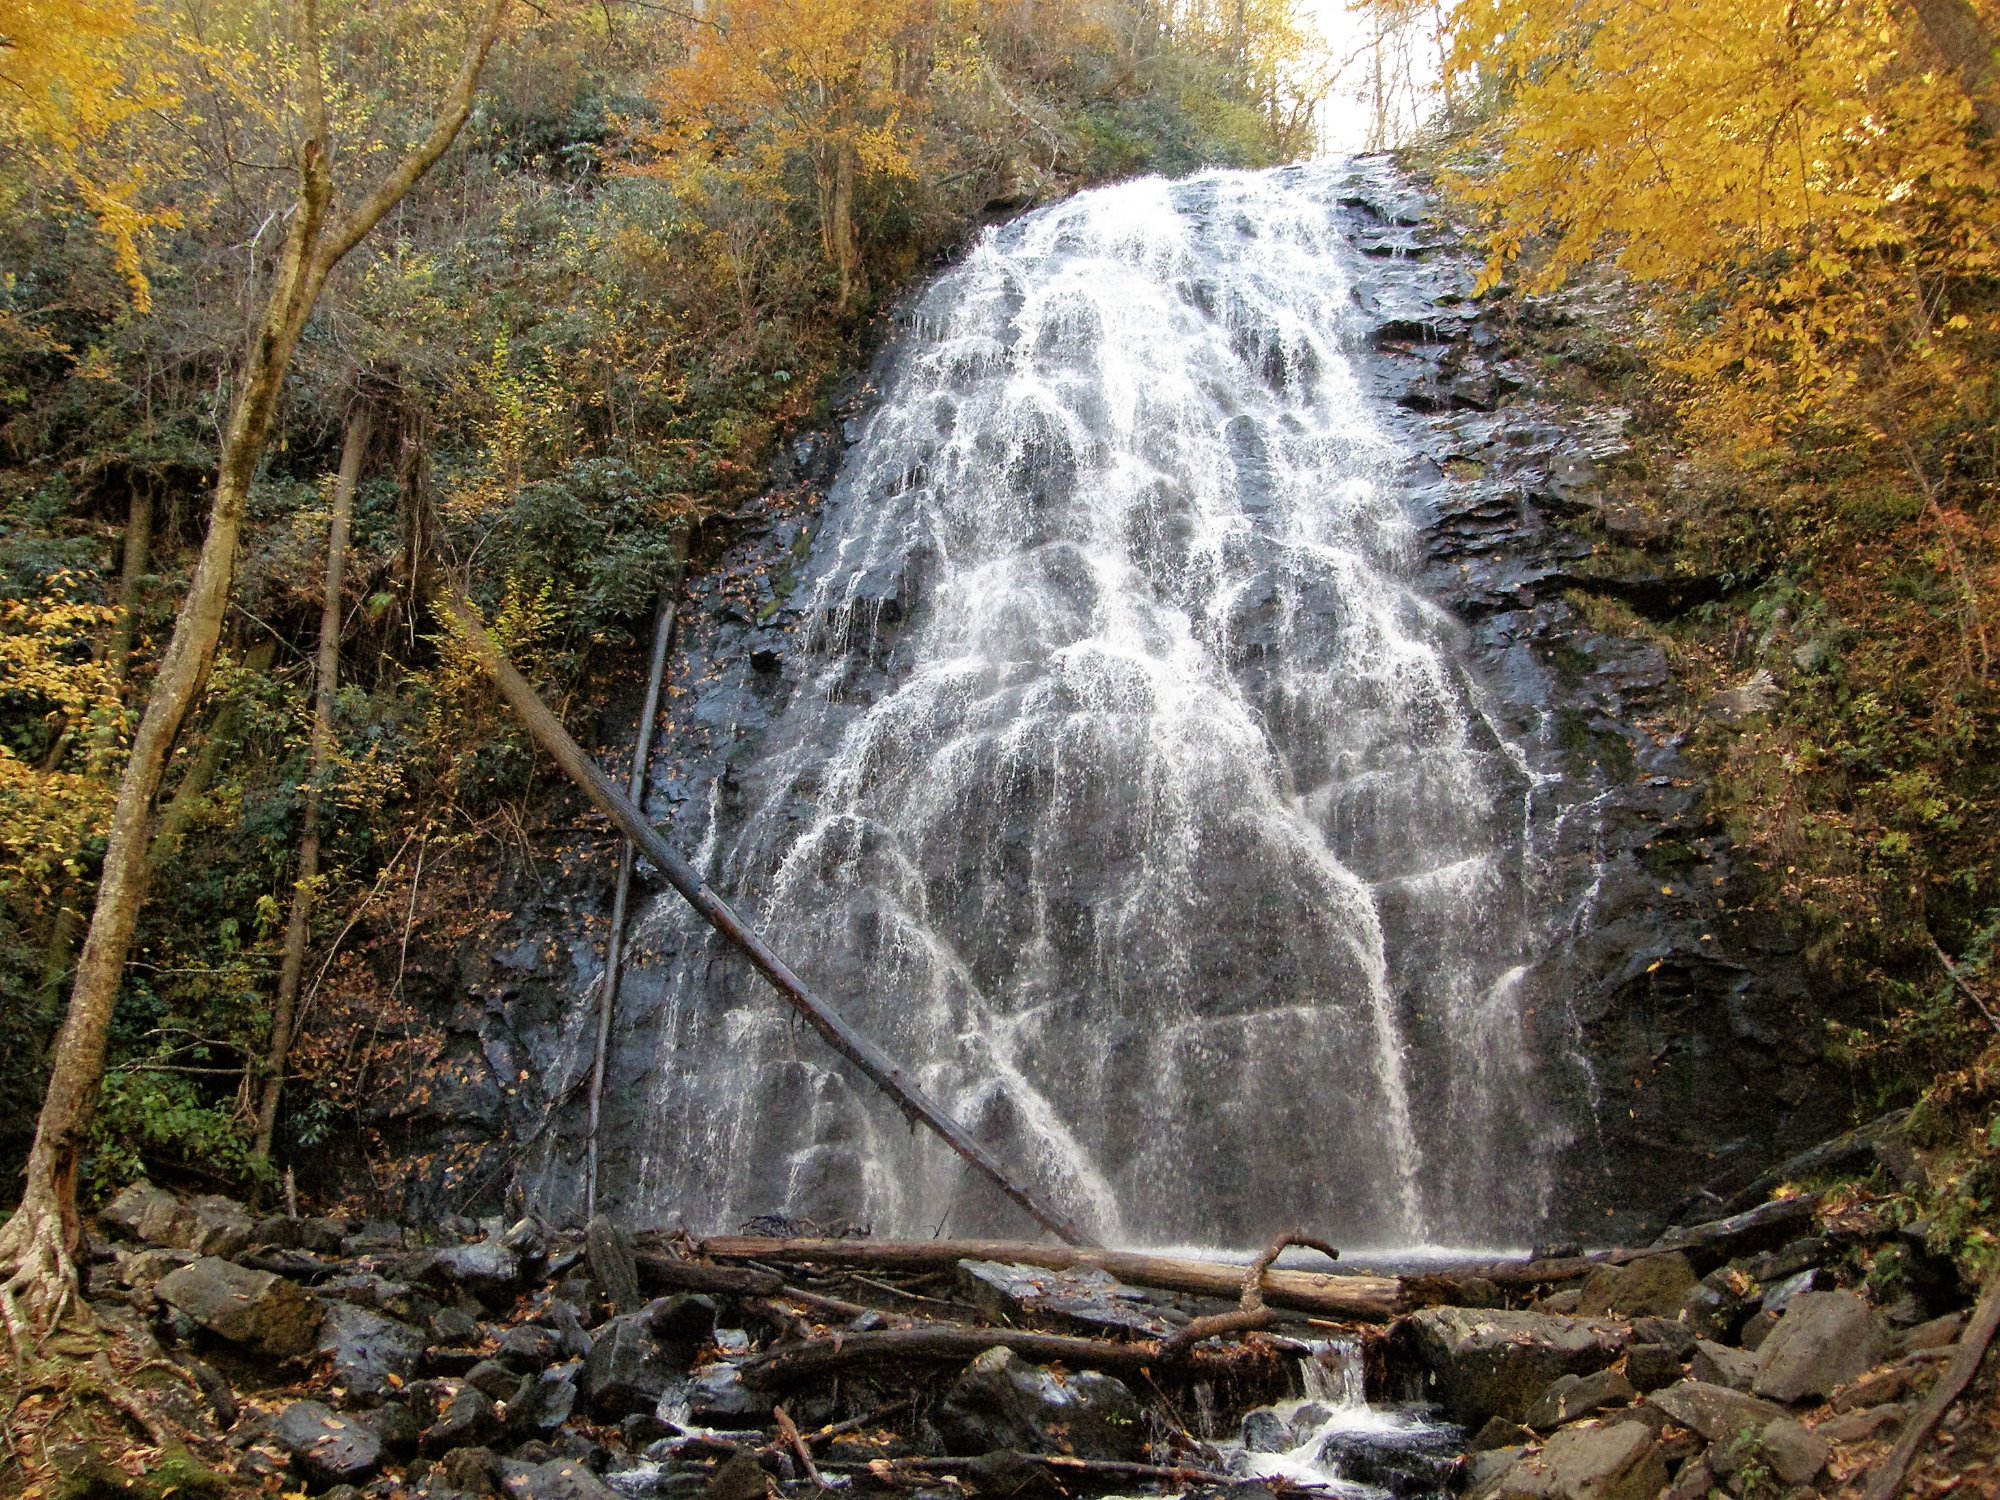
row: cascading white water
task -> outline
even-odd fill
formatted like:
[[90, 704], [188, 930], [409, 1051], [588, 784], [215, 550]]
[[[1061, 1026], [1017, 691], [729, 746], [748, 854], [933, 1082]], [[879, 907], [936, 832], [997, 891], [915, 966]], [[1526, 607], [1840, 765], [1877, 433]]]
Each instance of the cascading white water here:
[[[1536, 944], [1523, 761], [1482, 715], [1454, 621], [1413, 588], [1417, 534], [1403, 501], [1398, 423], [1371, 387], [1352, 300], [1370, 265], [1341, 234], [1337, 199], [1373, 167], [1330, 165], [1129, 184], [1085, 194], [997, 230], [934, 286], [830, 503], [807, 581], [807, 646], [740, 819], [711, 827], [710, 881], [750, 911], [799, 971], [1086, 1227], [1108, 1241], [1248, 1244], [1298, 1222], [1362, 1245], [1493, 1238], [1533, 1223], [1543, 1190], [1523, 981]], [[1019, 1231], [1016, 1213], [852, 1076], [669, 905], [649, 918], [673, 969], [654, 1071], [656, 1128], [630, 1201], [634, 1215], [716, 1229], [765, 1212], [869, 1222], [877, 1233]]]

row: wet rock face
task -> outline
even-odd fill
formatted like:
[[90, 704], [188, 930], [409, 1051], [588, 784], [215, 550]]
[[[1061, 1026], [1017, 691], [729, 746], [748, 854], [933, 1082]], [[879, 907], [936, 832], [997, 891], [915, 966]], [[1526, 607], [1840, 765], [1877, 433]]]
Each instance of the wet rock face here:
[[[1730, 841], [1705, 810], [1701, 780], [1676, 743], [1653, 728], [1676, 694], [1657, 646], [1597, 629], [1572, 597], [1579, 589], [1662, 619], [1716, 597], [1717, 580], [1674, 577], [1660, 560], [1659, 540], [1617, 497], [1631, 461], [1622, 412], [1567, 409], [1545, 395], [1508, 316], [1469, 299], [1476, 259], [1417, 192], [1376, 181], [1339, 205], [1345, 230], [1370, 261], [1356, 289], [1361, 379], [1391, 407], [1390, 435], [1407, 457], [1399, 480], [1419, 527], [1421, 585], [1456, 617], [1483, 708], [1523, 751], [1545, 837], [1537, 899], [1571, 912], [1567, 933], [1519, 977], [1541, 1070], [1540, 1145], [1552, 1165], [1545, 1231], [1635, 1242], [1687, 1213], [1690, 1193], [1729, 1194], [1786, 1152], [1826, 1134], [1837, 1097], [1810, 1041], [1825, 1007], [1810, 998], [1795, 944], [1776, 919], [1751, 913]], [[881, 364], [838, 396], [836, 423], [779, 455], [770, 493], [704, 531], [681, 605], [670, 700], [647, 791], [647, 809], [682, 849], [727, 846], [770, 789], [772, 756], [806, 751], [773, 730], [830, 650], [845, 650], [848, 669], [835, 692], [865, 706], [911, 667], [905, 649], [937, 560], [918, 545], [863, 569], [837, 622], [807, 617], [802, 579], [825, 561], [813, 548], [823, 506], [870, 402], [906, 352], [893, 341]], [[496, 1083], [529, 1072], [558, 1114], [527, 1174], [532, 1196], [555, 1218], [578, 1211], [581, 1093], [570, 1086], [588, 1067], [588, 1027], [577, 1023], [597, 977], [596, 903], [522, 880], [507, 941], [464, 962], [463, 1037]], [[630, 1218], [657, 1216], [639, 1180], [656, 1126], [657, 1037], [757, 998], [756, 981], [724, 960], [706, 967], [700, 996], [671, 988], [686, 929], [656, 909], [637, 919], [606, 1091], [601, 1201]], [[786, 1178], [815, 1215], [851, 1213], [868, 1180], [868, 1141], [838, 1114], [844, 1090], [804, 1045], [760, 1123], [756, 1151], [780, 1154], [817, 1132]], [[1050, 433], [1021, 447], [1040, 504], [1059, 517], [1075, 460]], [[1270, 605], [1250, 590], [1229, 627], [1250, 655], [1287, 649]], [[1531, 302], [1514, 311], [1545, 340], [1597, 315], [1585, 297]], [[1107, 1044], [1107, 1079], [1128, 1090], [1148, 1087], [1143, 1024]], [[1075, 815], [1104, 859], [1117, 858], [1112, 810], [1080, 803]], [[1056, 893], [1081, 952], [1099, 940], [1090, 901]], [[1242, 434], [1229, 455], [1248, 489], [1268, 481], [1268, 459]], [[869, 977], [821, 954], [831, 990], [861, 993]], [[982, 843], [1021, 842], [1018, 817], [981, 820]], [[609, 844], [570, 861], [576, 874], [609, 880]], [[1274, 344], [1274, 381], [1317, 379]], [[856, 913], [856, 926], [886, 942], [895, 912]], [[984, 1124], [1003, 1139], [1020, 1124], [998, 1104]], [[629, 744], [630, 722], [608, 714], [603, 738]], [[789, 817], [810, 819], [815, 788], [803, 784]], [[696, 1061], [681, 1094], [699, 1101], [704, 1083]], [[993, 964], [1007, 967], [1009, 934], [995, 931]], [[516, 1123], [539, 1118], [524, 1089]], [[1188, 540], [1161, 532], [1163, 558]], [[754, 908], [756, 890], [724, 890]], [[1051, 575], [1052, 599], [1073, 581]]]

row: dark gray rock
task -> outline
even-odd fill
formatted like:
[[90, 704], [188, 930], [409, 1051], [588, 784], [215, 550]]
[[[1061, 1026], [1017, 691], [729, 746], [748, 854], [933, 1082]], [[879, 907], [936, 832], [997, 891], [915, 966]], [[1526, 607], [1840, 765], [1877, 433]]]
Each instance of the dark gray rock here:
[[1784, 1483], [1794, 1485], [1810, 1484], [1825, 1467], [1830, 1453], [1830, 1446], [1827, 1440], [1789, 1417], [1781, 1417], [1767, 1424], [1757, 1441], [1757, 1451], [1773, 1474]]
[[361, 1415], [361, 1420], [375, 1433], [382, 1446], [384, 1453], [392, 1457], [406, 1460], [416, 1455], [419, 1447], [421, 1428], [409, 1406], [401, 1401], [389, 1401]]
[[1754, 1383], [1758, 1363], [1756, 1357], [1746, 1350], [1729, 1347], [1711, 1340], [1699, 1340], [1690, 1367], [1690, 1374], [1695, 1381], [1720, 1386], [1739, 1391], [1749, 1391]]
[[1680, 1358], [1671, 1347], [1659, 1344], [1634, 1344], [1627, 1353], [1626, 1376], [1637, 1391], [1646, 1392], [1675, 1383], [1682, 1377], [1684, 1367]]
[[511, 1500], [618, 1500], [618, 1496], [584, 1463], [574, 1458], [558, 1458], [530, 1467], [508, 1466], [504, 1472], [503, 1484], [505, 1493]]
[[705, 1500], [760, 1500], [769, 1492], [769, 1481], [749, 1450], [740, 1449], [718, 1467], [703, 1493]]
[[431, 1256], [431, 1274], [447, 1283], [465, 1289], [490, 1307], [503, 1307], [512, 1301], [522, 1285], [522, 1268], [514, 1252], [497, 1240], [487, 1239], [441, 1249]]
[[493, 1402], [485, 1392], [469, 1384], [455, 1383], [438, 1405], [435, 1419], [422, 1430], [419, 1441], [420, 1451], [427, 1455], [437, 1455], [456, 1448], [484, 1446], [498, 1438], [503, 1430]]
[[1797, 1401], [1812, 1396], [1823, 1397], [1869, 1370], [1887, 1344], [1879, 1324], [1866, 1303], [1850, 1291], [1804, 1292], [1796, 1295], [1758, 1353], [1758, 1369], [1753, 1388], [1758, 1395], [1780, 1401]]
[[382, 1462], [382, 1445], [374, 1432], [354, 1418], [340, 1415], [320, 1402], [298, 1401], [287, 1407], [270, 1429], [271, 1442], [291, 1457], [293, 1467], [312, 1485], [362, 1482], [372, 1475]]
[[1537, 1431], [1546, 1432], [1610, 1407], [1624, 1405], [1634, 1398], [1636, 1391], [1626, 1375], [1616, 1370], [1606, 1369], [1582, 1376], [1563, 1375], [1549, 1385], [1526, 1414], [1525, 1425]]
[[481, 1342], [483, 1335], [478, 1319], [458, 1308], [442, 1308], [429, 1319], [428, 1330], [432, 1342], [443, 1347], [454, 1348], [470, 1346]]
[[170, 1273], [157, 1284], [159, 1298], [186, 1314], [194, 1323], [221, 1338], [268, 1357], [282, 1359], [302, 1355], [312, 1348], [322, 1311], [298, 1285], [267, 1272], [249, 1270], [210, 1255]]
[[561, 1334], [552, 1329], [529, 1323], [510, 1328], [500, 1339], [496, 1356], [500, 1361], [518, 1372], [533, 1372], [554, 1362], [564, 1353]]
[[1664, 1413], [1675, 1424], [1696, 1431], [1712, 1444], [1735, 1442], [1746, 1434], [1758, 1433], [1771, 1421], [1785, 1413], [1781, 1407], [1757, 1397], [1702, 1382], [1688, 1381], [1650, 1393], [1645, 1399], [1646, 1404]]
[[1733, 1341], [1761, 1295], [1761, 1287], [1746, 1274], [1733, 1268], [1718, 1268], [1708, 1274], [1690, 1290], [1681, 1305], [1680, 1320], [1697, 1336], [1720, 1342]]
[[592, 1217], [586, 1228], [586, 1252], [590, 1271], [602, 1294], [619, 1314], [635, 1312], [642, 1306], [635, 1259], [629, 1242], [619, 1228], [601, 1214]]
[[482, 1391], [495, 1401], [506, 1399], [518, 1386], [519, 1372], [493, 1359], [481, 1359], [466, 1370], [461, 1378], [468, 1384]]
[[1027, 1363], [1011, 1351], [995, 1347], [976, 1357], [948, 1392], [935, 1418], [950, 1453], [976, 1456], [1000, 1448], [1029, 1453], [1069, 1453], [1081, 1457], [1132, 1460], [1143, 1452], [1142, 1410], [1128, 1388], [1116, 1378], [1089, 1370], [1061, 1374]]
[[737, 1365], [729, 1362], [717, 1362], [705, 1366], [690, 1380], [676, 1383], [661, 1399], [662, 1408], [684, 1401], [692, 1421], [702, 1425], [725, 1428], [757, 1425], [770, 1415], [773, 1405], [772, 1396], [745, 1385]]
[[1696, 1281], [1693, 1269], [1684, 1254], [1670, 1253], [1646, 1257], [1623, 1266], [1599, 1266], [1586, 1277], [1576, 1311], [1587, 1316], [1673, 1316]]
[[424, 1342], [423, 1333], [408, 1324], [357, 1305], [339, 1301], [327, 1303], [317, 1342], [318, 1351], [329, 1358], [331, 1378], [352, 1397], [365, 1402], [381, 1401], [406, 1386], [414, 1376]]
[[576, 1377], [580, 1372], [580, 1365], [573, 1363], [552, 1367], [524, 1377], [507, 1403], [507, 1427], [517, 1439], [546, 1438], [558, 1430], [574, 1411], [577, 1399]]
[[1643, 1424], [1629, 1422], [1604, 1425], [1571, 1427], [1554, 1434], [1540, 1453], [1526, 1455], [1499, 1475], [1490, 1488], [1481, 1493], [1495, 1500], [1656, 1500], [1668, 1479], [1665, 1461], [1651, 1432]]
[[1629, 1329], [1610, 1321], [1530, 1312], [1439, 1307], [1420, 1310], [1404, 1320], [1396, 1332], [1429, 1371], [1428, 1393], [1458, 1422], [1474, 1427], [1496, 1413], [1519, 1422], [1548, 1385], [1562, 1375], [1591, 1373], [1615, 1363], [1629, 1341]]
[[1320, 1462], [1332, 1466], [1341, 1479], [1374, 1487], [1402, 1500], [1445, 1494], [1460, 1454], [1461, 1440], [1455, 1431], [1437, 1426], [1369, 1433], [1335, 1432], [1323, 1439], [1319, 1451]]
[[1244, 1415], [1241, 1427], [1240, 1438], [1242, 1446], [1247, 1452], [1266, 1453], [1284, 1452], [1293, 1446], [1292, 1427], [1272, 1408], [1257, 1408]]
[[668, 1386], [683, 1374], [687, 1362], [673, 1360], [642, 1314], [628, 1314], [609, 1320], [597, 1330], [579, 1385], [593, 1411], [606, 1418], [653, 1410]]

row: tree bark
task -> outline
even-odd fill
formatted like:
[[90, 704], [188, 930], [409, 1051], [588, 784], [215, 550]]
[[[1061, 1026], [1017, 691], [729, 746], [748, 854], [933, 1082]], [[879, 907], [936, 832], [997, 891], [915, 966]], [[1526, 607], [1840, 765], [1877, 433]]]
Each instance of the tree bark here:
[[108, 833], [103, 870], [26, 1168], [22, 1203], [0, 1232], [0, 1267], [10, 1274], [0, 1289], [0, 1316], [17, 1344], [34, 1335], [37, 1321], [51, 1326], [74, 1296], [77, 1280], [71, 1254], [80, 1237], [75, 1182], [100, 1088], [108, 1033], [147, 878], [151, 810], [172, 746], [205, 681], [222, 629], [251, 482], [260, 462], [291, 357], [330, 273], [445, 152], [470, 114], [471, 102], [509, 0], [485, 0], [457, 76], [428, 135], [387, 173], [354, 211], [329, 228], [332, 195], [316, 0], [301, 0], [294, 18], [303, 61], [305, 133], [298, 164], [298, 192], [272, 286], [251, 344], [223, 438], [207, 533], [122, 775]]
[[[1133, 1284], [1234, 1299], [1242, 1294], [1246, 1268], [1238, 1264], [1104, 1249], [1006, 1241], [903, 1241], [799, 1239], [723, 1236], [701, 1241], [700, 1253], [715, 1259], [911, 1270], [949, 1269], [964, 1259], [1033, 1265], [1051, 1269], [1095, 1268]], [[1270, 1305], [1342, 1319], [1385, 1323], [1400, 1311], [1400, 1283], [1396, 1278], [1366, 1275], [1335, 1275], [1280, 1268], [1264, 1271], [1260, 1285], [1263, 1300]]]
[[439, 601], [440, 614], [551, 758], [605, 811], [707, 923], [740, 951], [836, 1052], [857, 1066], [914, 1123], [923, 1124], [1044, 1227], [1071, 1245], [1087, 1243], [1080, 1232], [1012, 1179], [1003, 1166], [951, 1116], [908, 1079], [903, 1069], [811, 992], [789, 966], [708, 887], [697, 872], [647, 822], [642, 814], [580, 747], [488, 635], [468, 600], [448, 592]]
[[333, 743], [333, 719], [340, 661], [343, 582], [356, 487], [371, 429], [367, 405], [358, 402], [349, 417], [332, 505], [316, 670], [314, 715], [309, 737], [297, 874], [289, 916], [258, 1107], [253, 1148], [257, 1155], [269, 1159], [291, 1041], [317, 883], [323, 779]]
[[130, 481], [128, 521], [124, 537], [118, 615], [107, 654], [107, 664], [114, 681], [122, 685], [127, 679], [135, 637], [139, 595], [149, 558], [152, 523], [153, 499], [151, 485], [135, 474]]
[[1969, 0], [1907, 0], [1932, 48], [1952, 71], [1974, 109], [1982, 133], [1989, 139], [2000, 139], [2000, 63], [1996, 63], [1996, 48], [2000, 46], [2000, 38], [1987, 26]]
[[[630, 838], [622, 841], [608, 940], [588, 1098], [585, 1221], [597, 1214], [601, 1104], [609, 1044], [621, 976], [623, 944], [635, 850]], [[688, 538], [685, 528], [679, 534], [669, 578], [661, 590], [648, 681], [637, 731], [628, 789], [634, 805], [643, 805], [654, 723], [658, 712], [662, 683], [675, 627], [676, 603], [686, 559]]]
[[[1160, 1347], [1150, 1341], [1123, 1342], [1001, 1328], [941, 1324], [910, 1328], [858, 1332], [842, 1331], [824, 1337], [778, 1346], [741, 1364], [740, 1373], [746, 1383], [764, 1387], [779, 1386], [817, 1377], [849, 1365], [914, 1362], [957, 1362], [971, 1360], [992, 1347], [1005, 1347], [1038, 1363], [1060, 1362], [1070, 1368], [1139, 1370], [1165, 1363]], [[1196, 1373], [1225, 1373], [1241, 1364], [1241, 1355], [1195, 1350], [1183, 1357]]]

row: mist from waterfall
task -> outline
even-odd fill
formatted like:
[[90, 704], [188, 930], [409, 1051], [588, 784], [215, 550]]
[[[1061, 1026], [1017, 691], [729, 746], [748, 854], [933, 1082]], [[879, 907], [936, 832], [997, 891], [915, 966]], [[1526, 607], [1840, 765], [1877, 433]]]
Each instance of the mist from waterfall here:
[[[1416, 589], [1420, 537], [1405, 500], [1406, 423], [1370, 389], [1356, 297], [1371, 264], [1341, 233], [1337, 200], [1369, 166], [1331, 164], [1097, 189], [994, 230], [924, 297], [876, 410], [843, 467], [795, 600], [805, 619], [782, 715], [741, 786], [742, 814], [712, 813], [703, 869], [810, 982], [1087, 1229], [1106, 1242], [1251, 1244], [1296, 1223], [1359, 1245], [1490, 1241], [1525, 1233], [1541, 1217], [1550, 1134], [1529, 1038], [1539, 913], [1527, 761], [1484, 714], [1457, 623]], [[877, 1234], [1023, 1232], [1018, 1212], [902, 1119], [666, 897], [637, 934], [669, 967], [669, 1006], [653, 1027], [652, 1130], [626, 1210], [632, 1218], [726, 1230], [761, 1212], [868, 1224]]]

